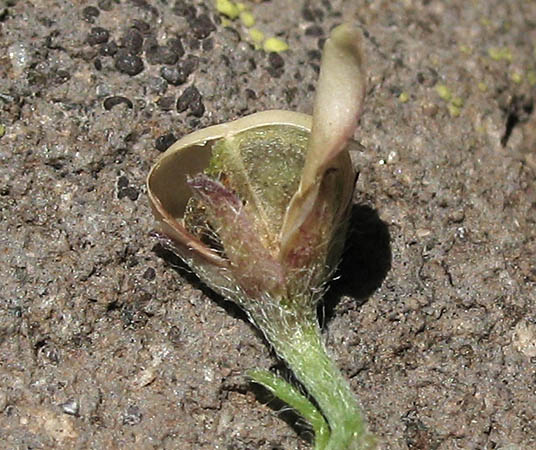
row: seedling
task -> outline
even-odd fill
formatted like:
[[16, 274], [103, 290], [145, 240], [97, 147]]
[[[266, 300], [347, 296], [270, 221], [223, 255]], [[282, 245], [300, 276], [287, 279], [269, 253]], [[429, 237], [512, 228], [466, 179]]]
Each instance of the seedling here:
[[310, 423], [315, 433], [315, 449], [320, 450], [375, 449], [374, 439], [367, 431], [360, 409], [349, 386], [326, 352], [317, 318], [317, 306], [338, 263], [344, 243], [355, 178], [348, 150], [361, 111], [365, 90], [365, 75], [359, 32], [348, 25], [341, 25], [333, 30], [324, 48], [313, 116], [287, 111], [266, 111], [192, 133], [177, 142], [158, 159], [148, 176], [148, 193], [156, 219], [158, 232], [204, 283], [223, 296], [241, 306], [299, 380], [318, 408], [296, 388], [268, 371], [252, 370], [248, 375], [291, 406]]

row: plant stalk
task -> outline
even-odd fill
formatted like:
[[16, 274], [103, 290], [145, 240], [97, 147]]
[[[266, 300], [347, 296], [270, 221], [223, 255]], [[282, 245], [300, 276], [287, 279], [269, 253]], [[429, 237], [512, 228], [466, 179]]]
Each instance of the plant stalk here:
[[[296, 314], [294, 307], [287, 309], [280, 305], [277, 319], [264, 316], [261, 320], [255, 320], [275, 350], [279, 357], [283, 359], [291, 370], [320, 408], [330, 427], [330, 438], [324, 450], [370, 450], [376, 448], [374, 437], [367, 432], [365, 423], [358, 403], [348, 384], [327, 353], [316, 318], [316, 314]], [[279, 394], [274, 390], [275, 395]]]

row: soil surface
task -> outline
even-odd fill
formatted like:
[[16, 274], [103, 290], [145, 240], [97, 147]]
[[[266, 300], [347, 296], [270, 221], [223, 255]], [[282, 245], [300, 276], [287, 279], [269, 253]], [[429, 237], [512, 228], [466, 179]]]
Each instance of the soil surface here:
[[353, 228], [341, 273], [321, 312], [328, 348], [358, 396], [382, 449], [536, 449], [536, 111], [536, 1], [445, 1], [280, 0], [246, 3], [261, 31], [289, 43], [288, 51], [269, 54], [255, 47], [240, 20], [225, 20], [210, 0], [162, 0], [26, 1], [6, 0], [0, 6], [0, 359], [0, 447], [8, 449], [308, 449], [311, 435], [299, 420], [246, 380], [244, 370], [254, 367], [283, 369], [262, 338], [238, 309], [211, 293], [150, 235], [153, 221], [146, 195], [145, 177], [159, 153], [188, 132], [265, 109], [287, 109], [310, 113], [323, 42], [332, 27], [347, 20], [362, 29], [368, 62], [368, 92], [356, 139], [364, 149], [353, 157], [360, 173], [356, 189]]

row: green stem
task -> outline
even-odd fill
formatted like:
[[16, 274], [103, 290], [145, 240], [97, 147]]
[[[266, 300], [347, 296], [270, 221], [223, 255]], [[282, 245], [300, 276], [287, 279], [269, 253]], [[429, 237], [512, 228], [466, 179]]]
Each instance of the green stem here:
[[330, 434], [328, 425], [324, 417], [310, 401], [305, 396], [301, 394], [297, 388], [267, 370], [254, 369], [247, 372], [248, 376], [254, 381], [262, 385], [273, 393], [273, 394], [293, 408], [307, 420], [313, 429], [315, 438], [315, 450], [325, 450], [329, 440]]
[[278, 318], [264, 316], [261, 320], [256, 320], [277, 353], [288, 365], [298, 379], [317, 403], [328, 422], [331, 431], [330, 438], [325, 448], [327, 450], [367, 450], [376, 448], [375, 441], [372, 435], [368, 433], [359, 407], [349, 385], [331, 359], [327, 353], [316, 318], [313, 314], [297, 314], [290, 308], [286, 310], [282, 307], [278, 312]]

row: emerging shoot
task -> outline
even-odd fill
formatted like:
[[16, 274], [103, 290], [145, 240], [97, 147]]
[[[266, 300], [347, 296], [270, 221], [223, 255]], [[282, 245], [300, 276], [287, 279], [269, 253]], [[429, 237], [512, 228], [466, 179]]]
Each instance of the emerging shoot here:
[[355, 178], [348, 151], [362, 107], [365, 90], [365, 74], [359, 31], [347, 25], [341, 25], [333, 30], [324, 48], [313, 116], [287, 111], [267, 111], [193, 133], [178, 141], [159, 158], [148, 176], [148, 193], [157, 221], [157, 229], [161, 236], [207, 285], [226, 298], [240, 305], [297, 377], [317, 406], [290, 384], [267, 371], [253, 370], [248, 375], [291, 406], [309, 422], [315, 433], [315, 449], [320, 450], [375, 449], [374, 440], [366, 429], [362, 414], [348, 384], [327, 354], [323, 343], [316, 313], [316, 307], [339, 260], [343, 247]]

